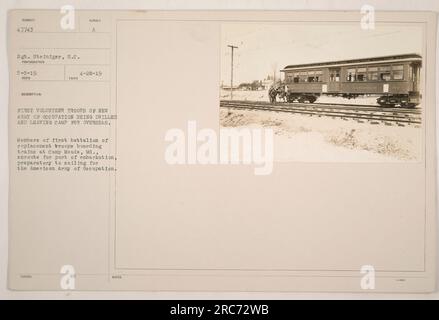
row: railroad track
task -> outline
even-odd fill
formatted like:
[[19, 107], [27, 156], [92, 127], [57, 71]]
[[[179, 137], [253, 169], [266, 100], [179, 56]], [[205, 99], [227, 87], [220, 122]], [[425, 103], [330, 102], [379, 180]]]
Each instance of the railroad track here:
[[220, 107], [239, 109], [258, 110], [262, 110], [278, 112], [285, 112], [308, 115], [327, 116], [327, 117], [347, 119], [354, 119], [360, 122], [368, 121], [374, 124], [382, 122], [389, 125], [394, 124], [402, 125], [407, 124], [412, 124], [416, 125], [421, 123], [421, 109], [383, 108], [366, 105], [326, 104], [328, 103], [279, 103], [273, 104], [266, 102], [238, 101], [221, 100]]

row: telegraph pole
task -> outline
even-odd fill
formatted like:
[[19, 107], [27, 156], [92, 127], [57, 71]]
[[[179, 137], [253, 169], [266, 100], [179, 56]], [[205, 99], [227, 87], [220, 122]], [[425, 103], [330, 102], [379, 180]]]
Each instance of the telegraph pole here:
[[233, 98], [233, 65], [234, 49], [235, 49], [239, 48], [237, 46], [229, 45], [227, 46], [231, 48], [231, 86], [230, 91], [231, 89], [230, 100], [234, 99]]

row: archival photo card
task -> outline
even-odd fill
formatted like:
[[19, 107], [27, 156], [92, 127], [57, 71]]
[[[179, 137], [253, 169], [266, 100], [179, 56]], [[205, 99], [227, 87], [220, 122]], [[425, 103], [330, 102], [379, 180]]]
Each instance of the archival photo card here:
[[11, 10], [8, 15], [9, 101], [9, 230], [8, 285], [11, 290], [81, 290], [317, 292], [432, 292], [435, 288], [436, 256], [436, 151], [435, 124], [436, 14], [423, 12], [376, 12], [372, 20], [369, 12], [217, 11], [141, 11], [67, 10]]

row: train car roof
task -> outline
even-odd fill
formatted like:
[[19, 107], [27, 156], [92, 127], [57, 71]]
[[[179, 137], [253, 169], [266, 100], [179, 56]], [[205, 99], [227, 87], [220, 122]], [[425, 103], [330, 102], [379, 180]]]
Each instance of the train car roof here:
[[402, 54], [400, 55], [384, 56], [355, 59], [334, 61], [314, 63], [291, 65], [286, 66], [284, 69], [280, 70], [282, 72], [299, 69], [319, 67], [328, 67], [343, 66], [367, 64], [375, 63], [390, 62], [415, 61], [422, 61], [421, 55], [417, 54]]

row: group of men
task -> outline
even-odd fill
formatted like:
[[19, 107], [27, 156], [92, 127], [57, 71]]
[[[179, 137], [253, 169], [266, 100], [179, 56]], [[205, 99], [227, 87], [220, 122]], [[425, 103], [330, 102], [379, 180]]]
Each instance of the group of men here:
[[269, 89], [268, 93], [269, 97], [270, 103], [275, 103], [277, 100], [278, 97], [280, 101], [282, 101], [286, 102], [287, 98], [287, 92], [284, 85], [272, 85]]

